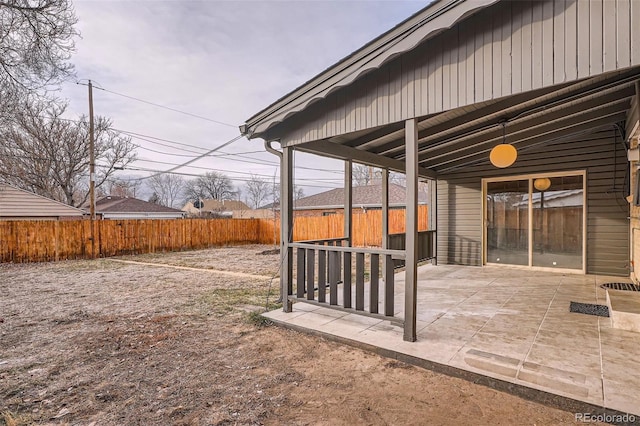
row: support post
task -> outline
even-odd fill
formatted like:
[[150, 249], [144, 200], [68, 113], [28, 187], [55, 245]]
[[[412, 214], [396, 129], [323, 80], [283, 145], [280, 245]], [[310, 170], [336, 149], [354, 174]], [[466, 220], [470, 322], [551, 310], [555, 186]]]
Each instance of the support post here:
[[289, 147], [283, 147], [280, 178], [281, 180], [281, 219], [281, 297], [284, 312], [291, 312], [292, 306], [289, 296], [292, 292], [293, 267], [292, 250], [290, 243], [292, 242], [293, 220], [293, 181], [292, 177], [293, 171], [293, 148]]
[[405, 121], [405, 150], [406, 172], [406, 223], [405, 230], [406, 234], [405, 257], [405, 297], [404, 320], [404, 341], [416, 342], [417, 290], [417, 269], [418, 247], [417, 241], [418, 221], [418, 130], [416, 118]]
[[429, 215], [428, 230], [433, 231], [432, 236], [432, 251], [433, 257], [431, 261], [432, 265], [437, 265], [437, 217], [438, 213], [437, 200], [437, 179], [433, 179], [429, 181], [429, 194], [430, 200], [428, 213]]
[[347, 238], [346, 246], [351, 247], [352, 245], [352, 160], [345, 160], [344, 181], [344, 238]]
[[[382, 217], [381, 229], [382, 237], [381, 245], [382, 249], [388, 249], [389, 229], [389, 170], [385, 168], [382, 171], [382, 209], [381, 213]], [[384, 261], [382, 267], [382, 276], [386, 278], [388, 275], [388, 262]]]

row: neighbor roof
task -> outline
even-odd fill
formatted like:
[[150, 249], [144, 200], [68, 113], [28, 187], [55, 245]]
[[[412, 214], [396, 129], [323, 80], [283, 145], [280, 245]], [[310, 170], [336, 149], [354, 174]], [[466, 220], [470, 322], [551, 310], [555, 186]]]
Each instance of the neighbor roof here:
[[[204, 199], [203, 204], [202, 211], [209, 211], [213, 212], [222, 211], [247, 210], [251, 208], [244, 203], [244, 202], [236, 200], [226, 200]], [[198, 210], [193, 206], [193, 202], [189, 201], [182, 209], [184, 211], [189, 211]]]
[[[331, 190], [299, 199], [294, 202], [294, 210], [316, 209], [339, 208], [344, 208], [344, 187]], [[352, 206], [356, 208], [369, 207], [381, 207], [382, 193], [382, 188], [380, 184], [375, 185], [359, 186], [352, 187]], [[406, 189], [399, 185], [393, 184], [389, 184], [389, 204], [393, 206], [405, 206], [406, 196]], [[419, 192], [419, 203], [426, 203], [426, 194]]]
[[0, 184], [0, 218], [46, 218], [69, 217], [77, 217], [81, 218], [83, 214], [82, 210], [36, 194], [31, 192], [20, 189], [7, 184]]
[[398, 55], [414, 48], [423, 42], [499, 0], [437, 0], [396, 26], [333, 65], [299, 87], [248, 119], [240, 129], [249, 139], [260, 137], [266, 130], [296, 113], [303, 110], [314, 101], [323, 99], [338, 88], [349, 85], [364, 74], [378, 68]]
[[107, 196], [96, 201], [96, 212], [99, 213], [182, 213], [182, 211], [180, 210], [148, 202], [134, 198], [123, 197]]

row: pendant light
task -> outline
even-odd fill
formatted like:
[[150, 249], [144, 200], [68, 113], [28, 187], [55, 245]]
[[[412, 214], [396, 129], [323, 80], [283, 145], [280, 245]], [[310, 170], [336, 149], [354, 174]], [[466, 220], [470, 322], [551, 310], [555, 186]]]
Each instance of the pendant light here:
[[516, 161], [517, 157], [517, 150], [513, 145], [506, 143], [506, 129], [507, 119], [501, 122], [503, 133], [502, 139], [502, 143], [497, 145], [491, 150], [490, 155], [490, 160], [492, 164], [496, 167], [501, 168], [505, 168], [510, 166]]

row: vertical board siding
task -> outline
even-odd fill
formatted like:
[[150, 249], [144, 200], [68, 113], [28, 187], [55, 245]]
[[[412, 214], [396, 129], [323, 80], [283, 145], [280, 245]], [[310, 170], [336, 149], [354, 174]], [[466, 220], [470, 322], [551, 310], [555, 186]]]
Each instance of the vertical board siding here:
[[[438, 213], [437, 217], [438, 259], [439, 263], [460, 264], [478, 266], [482, 264], [482, 207], [481, 178], [551, 172], [586, 170], [587, 212], [587, 254], [586, 265], [587, 273], [629, 276], [629, 206], [624, 197], [625, 179], [627, 163], [624, 146], [611, 130], [570, 142], [550, 144], [533, 151], [521, 153], [515, 165], [505, 170], [499, 171], [488, 164], [480, 165], [469, 171], [452, 176], [440, 176], [438, 183]], [[553, 164], [549, 164], [549, 158], [553, 158]]]
[[340, 88], [323, 100], [315, 103], [280, 126], [277, 135], [285, 144], [294, 144], [371, 128], [416, 117], [438, 113], [453, 108], [567, 82], [617, 69], [640, 65], [640, 0], [547, 0], [543, 1], [504, 1], [489, 7], [365, 75], [347, 87]]
[[560, 57], [559, 60], [564, 60], [564, 78], [568, 81], [576, 80], [577, 78], [578, 61], [577, 54], [568, 54], [565, 52], [578, 52], [577, 45], [578, 41], [577, 22], [577, 6], [578, 0], [566, 0], [565, 4], [564, 37], [565, 44], [564, 49], [564, 57]]

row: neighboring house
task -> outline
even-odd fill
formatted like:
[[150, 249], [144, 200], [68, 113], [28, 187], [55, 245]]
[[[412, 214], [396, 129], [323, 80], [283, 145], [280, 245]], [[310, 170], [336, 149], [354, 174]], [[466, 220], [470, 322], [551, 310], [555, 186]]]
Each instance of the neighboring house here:
[[[293, 211], [295, 216], [326, 216], [336, 214], [344, 214], [345, 198], [345, 192], [344, 188], [337, 188], [331, 190], [301, 198], [293, 201]], [[352, 189], [352, 206], [354, 214], [362, 213], [368, 210], [378, 210], [382, 209], [382, 184], [375, 184], [373, 185], [354, 186]], [[404, 209], [406, 205], [406, 189], [402, 186], [389, 183], [389, 209]], [[424, 205], [428, 204], [428, 196], [427, 192], [423, 190], [418, 192], [419, 200], [419, 204]], [[275, 209], [279, 217], [280, 204], [276, 203], [265, 206], [261, 208], [268, 211]]]
[[[631, 210], [627, 198], [631, 173], [631, 194], [635, 194], [637, 159], [627, 160], [627, 148], [637, 148], [640, 131], [640, 15], [637, 1], [573, 1], [437, 0], [248, 119], [240, 131], [250, 139], [263, 138], [268, 149], [275, 140], [281, 148], [282, 231], [284, 253], [296, 251], [300, 256], [287, 256], [281, 279], [281, 290], [290, 299], [293, 280], [290, 270], [301, 270], [305, 246], [292, 241], [293, 153], [299, 151], [344, 160], [346, 169], [355, 162], [407, 174], [407, 232], [412, 240], [419, 237], [415, 223], [418, 178], [427, 178], [435, 182], [437, 227], [429, 227], [437, 236], [437, 263], [507, 268], [511, 265], [535, 270], [557, 270], [585, 274], [631, 276], [637, 281], [640, 271], [640, 232], [630, 233], [640, 227], [640, 196]], [[575, 244], [566, 245], [568, 252], [538, 252], [540, 235], [548, 235], [554, 222], [532, 223], [537, 203], [526, 203], [527, 221], [520, 221], [514, 233], [494, 231], [505, 238], [491, 239], [487, 197], [520, 194], [532, 198], [538, 181], [547, 180], [553, 190], [580, 190], [584, 195], [579, 211], [573, 206], [558, 207], [558, 215], [575, 229]], [[418, 245], [411, 243], [404, 251], [406, 262], [404, 339], [415, 341]], [[518, 222], [518, 209], [508, 208], [505, 223]]]
[[[96, 201], [96, 216], [103, 219], [178, 219], [184, 217], [184, 212], [180, 210], [148, 202], [134, 198], [107, 196]], [[89, 213], [89, 207], [85, 206], [85, 213]]]
[[196, 208], [193, 201], [189, 201], [183, 206], [182, 211], [193, 217], [225, 217], [229, 218], [234, 217], [242, 217], [243, 212], [252, 210], [244, 202], [235, 200], [225, 200], [205, 199], [200, 201], [203, 203], [202, 208]]
[[[293, 209], [295, 216], [325, 216], [335, 214], [344, 214], [344, 206], [345, 192], [344, 188], [338, 188], [295, 200]], [[352, 206], [354, 214], [368, 210], [380, 210], [382, 207], [382, 185], [353, 186], [352, 190]], [[406, 204], [406, 189], [399, 185], [393, 184], [389, 184], [389, 208], [393, 209], [404, 208]], [[421, 191], [419, 194], [419, 204], [427, 204], [427, 194]]]
[[63, 220], [82, 219], [83, 215], [83, 211], [76, 208], [21, 189], [5, 184], [0, 184], [0, 220]]
[[232, 218], [237, 219], [248, 219], [246, 218], [259, 219], [263, 218], [270, 219], [274, 219], [274, 213], [273, 209], [251, 209], [247, 210], [232, 210]]

